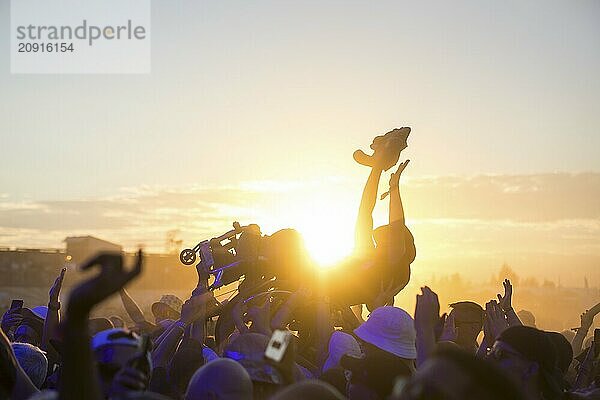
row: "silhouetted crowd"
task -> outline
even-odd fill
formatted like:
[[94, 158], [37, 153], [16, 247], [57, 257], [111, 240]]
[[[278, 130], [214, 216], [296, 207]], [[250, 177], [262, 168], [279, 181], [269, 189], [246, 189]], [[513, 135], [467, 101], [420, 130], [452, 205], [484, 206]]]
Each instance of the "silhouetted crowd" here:
[[[149, 320], [125, 287], [143, 271], [143, 255], [140, 250], [135, 265], [125, 266], [121, 253], [100, 253], [79, 267], [93, 272], [60, 300], [66, 269], [62, 270], [49, 290], [48, 305], [29, 307], [16, 298], [2, 317], [0, 339], [0, 399], [162, 399], [185, 400], [214, 399], [395, 399], [410, 400], [511, 399], [561, 399], [600, 398], [600, 329], [589, 335], [599, 304], [581, 314], [581, 326], [574, 331], [552, 332], [536, 329], [534, 316], [528, 311], [514, 311], [512, 283], [506, 278], [496, 298], [483, 305], [467, 300], [451, 304], [448, 312], [442, 312], [435, 288], [422, 287], [413, 313], [394, 306], [394, 297], [408, 284], [416, 251], [413, 236], [406, 225], [400, 192], [400, 177], [409, 161], [401, 162], [389, 179], [389, 191], [378, 197], [380, 176], [398, 163], [401, 151], [406, 148], [410, 128], [397, 128], [373, 140], [371, 156], [359, 150], [353, 155], [357, 162], [370, 168], [357, 217], [355, 253], [331, 269], [319, 271], [307, 254], [298, 232], [287, 228], [266, 237], [256, 225], [237, 227], [227, 246], [213, 240], [197, 262], [198, 284], [186, 301], [167, 293], [151, 306], [153, 317]], [[129, 319], [112, 316], [90, 318], [93, 309], [112, 295], [119, 295]], [[389, 223], [374, 230], [372, 214], [376, 201], [389, 197]], [[233, 295], [223, 298], [227, 285], [234, 285]]]

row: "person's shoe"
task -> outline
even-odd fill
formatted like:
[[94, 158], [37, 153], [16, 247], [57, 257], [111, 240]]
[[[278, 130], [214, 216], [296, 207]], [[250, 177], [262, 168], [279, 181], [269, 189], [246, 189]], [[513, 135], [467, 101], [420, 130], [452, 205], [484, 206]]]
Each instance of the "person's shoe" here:
[[368, 155], [361, 150], [356, 150], [352, 156], [359, 164], [371, 167], [378, 167], [385, 171], [389, 169], [398, 162], [401, 151], [407, 147], [407, 139], [411, 131], [409, 127], [397, 128], [383, 135], [378, 136], [374, 138], [370, 148], [374, 151], [373, 155]]

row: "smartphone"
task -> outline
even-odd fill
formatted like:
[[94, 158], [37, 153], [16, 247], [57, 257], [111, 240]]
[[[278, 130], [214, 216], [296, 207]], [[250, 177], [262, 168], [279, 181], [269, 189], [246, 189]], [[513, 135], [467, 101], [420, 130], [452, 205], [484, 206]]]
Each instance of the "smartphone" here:
[[13, 299], [11, 303], [10, 310], [15, 310], [20, 309], [23, 307], [24, 301], [21, 299]]
[[594, 344], [594, 359], [597, 359], [600, 354], [600, 329], [598, 328], [597, 327], [594, 331], [594, 340], [593, 338]]
[[277, 329], [273, 333], [265, 351], [265, 358], [276, 363], [280, 363], [283, 359], [292, 337], [292, 333], [290, 331]]

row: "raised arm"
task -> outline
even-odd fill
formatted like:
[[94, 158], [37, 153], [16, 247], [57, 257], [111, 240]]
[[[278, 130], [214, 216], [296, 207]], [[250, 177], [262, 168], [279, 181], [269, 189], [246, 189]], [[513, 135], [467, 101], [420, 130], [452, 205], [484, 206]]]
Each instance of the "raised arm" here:
[[504, 296], [497, 294], [498, 302], [499, 305], [504, 312], [509, 326], [523, 325], [517, 314], [512, 306], [512, 296], [513, 288], [511, 283], [509, 279], [505, 279], [503, 282], [504, 292]]
[[143, 326], [148, 322], [144, 316], [142, 311], [135, 301], [133, 299], [126, 290], [124, 287], [119, 293], [122, 300], [122, 302], [127, 313], [134, 322], [139, 326]]
[[440, 309], [438, 295], [426, 286], [421, 288], [422, 294], [416, 296], [416, 305], [415, 309], [414, 322], [416, 333], [416, 339], [417, 357], [416, 361], [417, 367], [421, 366], [425, 360], [429, 357], [435, 348], [436, 343], [435, 328], [440, 319], [439, 313]]
[[397, 221], [404, 223], [405, 219], [403, 206], [400, 194], [399, 185], [400, 176], [408, 164], [409, 164], [410, 160], [407, 160], [399, 164], [397, 171], [391, 175], [389, 183], [390, 187], [389, 194], [390, 194], [389, 215], [389, 223], [391, 224]]
[[205, 289], [202, 293], [192, 297], [190, 300], [193, 304], [195, 309], [194, 316], [189, 332], [191, 338], [201, 344], [205, 343], [207, 334], [206, 330], [207, 314], [210, 308], [214, 307], [218, 304], [212, 292]]
[[188, 325], [181, 320], [174, 322], [160, 337], [160, 339], [157, 343], [157, 347], [153, 350], [151, 355], [153, 368], [165, 367], [168, 365], [180, 342]]
[[595, 306], [581, 314], [581, 324], [577, 331], [575, 336], [572, 341], [573, 354], [579, 354], [582, 350], [582, 346], [585, 339], [593, 323], [594, 318], [600, 311], [600, 303], [595, 305]]
[[483, 358], [487, 353], [487, 349], [492, 347], [493, 344], [499, 334], [509, 327], [509, 323], [504, 312], [496, 300], [491, 300], [490, 302], [486, 303], [483, 329], [484, 333], [484, 337], [476, 353], [477, 357]]
[[67, 305], [66, 317], [63, 325], [64, 341], [68, 345], [64, 346], [63, 353], [59, 396], [60, 400], [78, 400], [83, 399], [102, 400], [103, 397], [98, 379], [98, 373], [90, 346], [90, 339], [88, 335], [88, 321], [90, 312], [93, 307], [121, 289], [129, 282], [140, 274], [142, 267], [142, 253], [140, 249], [134, 268], [128, 270], [124, 270], [122, 253], [102, 253], [84, 264], [81, 268], [85, 270], [96, 265], [100, 265], [100, 273], [86, 281], [81, 283], [71, 291]]
[[[152, 359], [154, 368], [167, 366], [171, 360], [184, 334], [194, 322], [205, 316], [206, 304], [207, 299], [212, 298], [212, 293], [199, 296], [193, 296], [184, 303], [182, 307], [180, 319], [171, 325], [159, 338], [156, 342], [157, 346], [152, 352]], [[197, 334], [203, 336], [203, 331]]]
[[[396, 278], [394, 282], [399, 287], [398, 292], [407, 284], [410, 278], [410, 264], [414, 259], [415, 253], [414, 244], [412, 237], [405, 224], [405, 220], [404, 211], [399, 188], [399, 182], [401, 175], [408, 164], [410, 160], [400, 163], [396, 172], [391, 175], [389, 183], [391, 188], [388, 193], [390, 196], [387, 236], [386, 240], [388, 244], [382, 247], [384, 252], [383, 254], [389, 265], [394, 266]], [[384, 193], [382, 199], [387, 195]]]
[[63, 268], [54, 283], [49, 292], [49, 299], [47, 316], [44, 322], [43, 332], [41, 345], [41, 349], [47, 352], [49, 351], [49, 342], [57, 332], [60, 319], [59, 311], [60, 305], [59, 297], [66, 270], [66, 268]]
[[373, 219], [372, 215], [377, 199], [377, 193], [382, 172], [380, 167], [376, 166], [372, 168], [363, 190], [355, 228], [355, 251], [360, 252], [371, 250], [374, 246], [372, 237], [373, 229]]

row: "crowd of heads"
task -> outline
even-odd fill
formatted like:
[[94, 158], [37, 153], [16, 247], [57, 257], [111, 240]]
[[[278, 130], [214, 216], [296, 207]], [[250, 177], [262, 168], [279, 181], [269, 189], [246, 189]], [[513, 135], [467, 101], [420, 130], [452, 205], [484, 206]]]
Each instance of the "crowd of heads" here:
[[[216, 299], [202, 268], [198, 268], [198, 285], [186, 301], [167, 293], [151, 305], [152, 317], [145, 315], [125, 287], [142, 272], [143, 256], [140, 250], [134, 266], [125, 266], [121, 254], [102, 253], [80, 266], [84, 270], [96, 270], [96, 274], [74, 285], [67, 296], [61, 296], [64, 268], [49, 289], [48, 304], [29, 308], [17, 300], [3, 315], [0, 336], [0, 399], [162, 399], [185, 400], [216, 399], [341, 399], [456, 400], [463, 399], [516, 400], [600, 398], [600, 336], [589, 335], [595, 315], [600, 311], [600, 304], [581, 314], [581, 326], [574, 332], [547, 332], [536, 328], [533, 314], [513, 309], [511, 281], [505, 280], [498, 296], [484, 305], [465, 299], [442, 308], [434, 288], [422, 287], [413, 311], [393, 306], [394, 297], [410, 279], [410, 265], [416, 256], [414, 239], [405, 224], [398, 179], [408, 162], [401, 163], [390, 179], [390, 205], [390, 223], [383, 229], [372, 229], [372, 216], [380, 175], [396, 164], [411, 129], [403, 128], [374, 139], [372, 146], [374, 155], [354, 154], [358, 162], [372, 168], [363, 193], [357, 224], [357, 255], [320, 279], [311, 269], [297, 232], [289, 229], [261, 238], [261, 259], [269, 264], [269, 269], [248, 269], [236, 295], [228, 299]], [[91, 318], [91, 310], [112, 295], [120, 295], [128, 319], [113, 315]]]
[[[317, 311], [315, 318], [324, 318], [323, 326], [311, 332], [317, 336], [320, 328], [324, 330], [325, 346], [319, 349], [319, 338], [302, 338], [303, 331], [293, 331], [295, 320], [283, 327], [274, 327], [269, 319], [278, 318], [277, 311], [264, 310], [264, 305], [250, 307], [242, 317], [243, 328], [236, 327], [220, 344], [215, 341], [215, 325], [206, 322], [220, 317], [207, 317], [206, 309], [195, 314], [205, 328], [200, 337], [191, 332], [199, 320], [186, 321], [181, 315], [191, 311], [190, 301], [183, 302], [174, 295], [165, 295], [152, 305], [153, 322], [126, 324], [120, 317], [88, 318], [86, 336], [92, 365], [76, 365], [84, 370], [91, 367], [98, 384], [99, 398], [230, 399], [443, 399], [545, 399], [596, 398], [600, 392], [597, 388], [600, 366], [594, 338], [586, 349], [583, 344], [591, 325], [583, 323], [575, 335], [544, 331], [523, 324], [512, 308], [482, 306], [467, 300], [448, 305], [448, 313], [440, 314], [433, 290], [425, 287], [414, 313], [392, 306], [382, 305], [373, 310], [364, 321], [357, 318], [354, 325], [347, 323], [336, 326], [332, 315], [326, 316]], [[2, 325], [4, 341], [2, 379], [4, 398], [62, 398], [65, 376], [63, 363], [78, 361], [63, 357], [64, 347], [69, 345], [62, 329], [69, 329], [68, 320], [58, 325], [47, 341], [47, 307], [6, 311]], [[269, 332], [279, 328], [287, 329], [293, 336], [283, 359], [274, 361], [265, 356], [272, 340]], [[300, 290], [288, 298], [279, 309], [301, 307], [305, 295]], [[21, 380], [29, 380], [31, 388], [22, 392]], [[10, 358], [19, 363], [11, 373]], [[194, 306], [202, 309], [208, 302], [202, 301]], [[237, 306], [231, 312], [240, 312]]]

